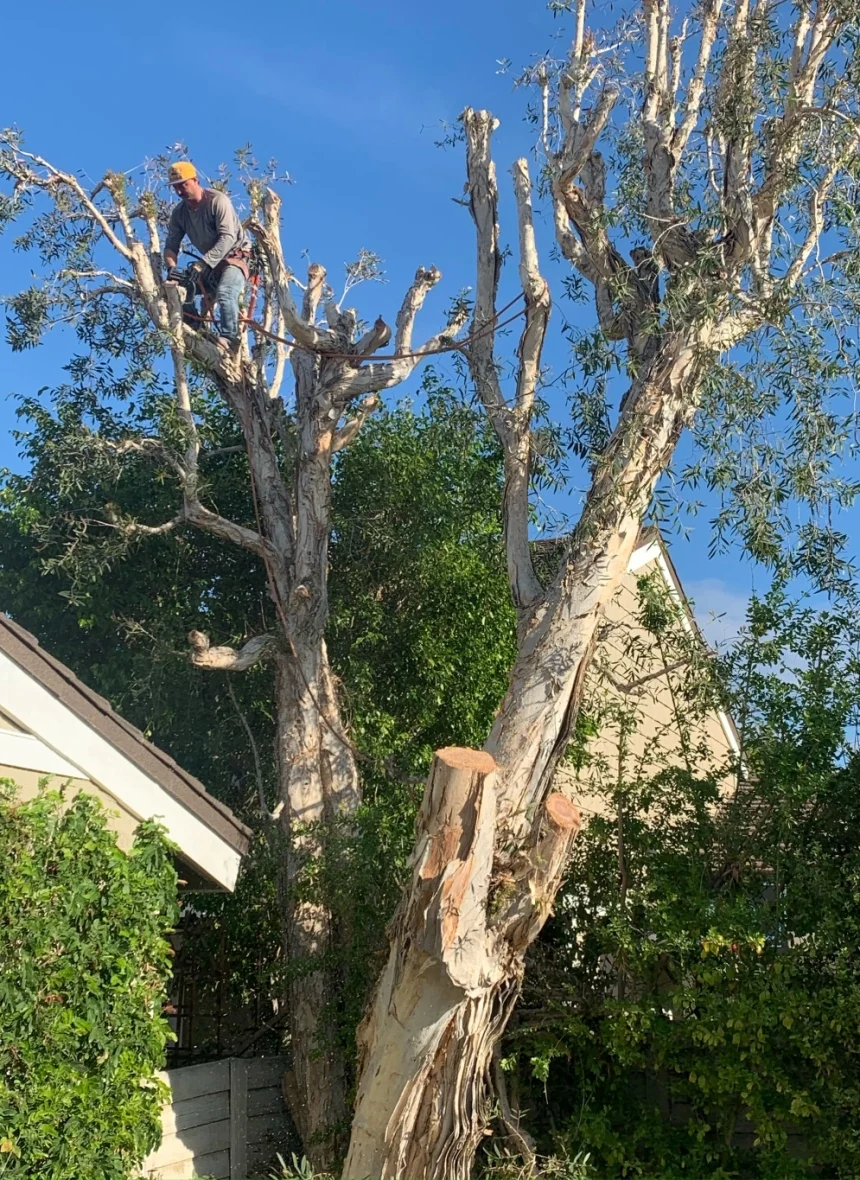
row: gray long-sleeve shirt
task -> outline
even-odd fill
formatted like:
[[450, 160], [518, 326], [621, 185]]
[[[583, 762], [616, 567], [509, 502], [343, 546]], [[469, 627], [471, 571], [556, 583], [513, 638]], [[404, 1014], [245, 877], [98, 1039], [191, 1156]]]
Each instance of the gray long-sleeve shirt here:
[[202, 199], [197, 207], [193, 208], [181, 202], [174, 207], [171, 213], [164, 251], [178, 255], [183, 237], [187, 236], [209, 266], [213, 268], [235, 249], [249, 249], [250, 245], [229, 197], [217, 190], [204, 189]]

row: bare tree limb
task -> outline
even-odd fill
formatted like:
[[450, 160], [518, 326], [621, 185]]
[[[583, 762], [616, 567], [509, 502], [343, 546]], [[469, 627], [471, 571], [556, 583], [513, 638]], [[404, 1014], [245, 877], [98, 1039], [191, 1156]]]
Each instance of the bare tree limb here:
[[582, 242], [571, 229], [571, 222], [563, 196], [560, 190], [554, 184], [553, 191], [553, 208], [556, 238], [564, 256], [587, 280], [596, 286], [601, 280], [598, 272]]
[[587, 258], [587, 264], [579, 268], [582, 274], [591, 281], [616, 284], [629, 268], [611, 242], [602, 221], [602, 189], [592, 185], [591, 194], [587, 194], [570, 179], [560, 178], [554, 185], [554, 194], [578, 233]]
[[173, 469], [182, 482], [186, 479], [187, 473], [181, 460], [165, 444], [160, 438], [129, 438], [118, 441], [107, 439], [97, 435], [89, 435], [88, 440], [88, 445], [119, 457], [134, 453], [143, 454], [162, 459]]
[[[669, 0], [646, 0], [646, 85], [642, 114], [645, 149], [644, 171], [647, 190], [646, 216], [656, 254], [672, 269], [685, 266], [695, 257], [696, 249], [685, 223], [675, 212], [674, 185], [678, 159], [671, 150], [676, 97], [677, 75], [673, 80], [671, 66], [671, 48], [669, 35], [670, 17]], [[680, 72], [680, 56], [678, 58], [676, 74]]]
[[[98, 225], [106, 239], [124, 257], [130, 261], [132, 257], [132, 252], [129, 246], [122, 242], [111, 226], [103, 212], [94, 202], [74, 175], [62, 172], [42, 157], [18, 148], [16, 152], [16, 168], [10, 164], [10, 170], [26, 184], [48, 190], [59, 183], [71, 189], [90, 218]], [[48, 176], [41, 176], [36, 168], [44, 168]], [[25, 164], [24, 160], [30, 160], [35, 167]]]
[[618, 97], [618, 90], [611, 86], [605, 86], [601, 92], [597, 102], [585, 123], [577, 122], [573, 125], [573, 133], [566, 138], [561, 157], [560, 170], [566, 182], [574, 181], [584, 169], [594, 150], [599, 137], [607, 125]]
[[134, 286], [130, 280], [122, 277], [106, 269], [93, 268], [86, 270], [69, 269], [58, 272], [58, 278], [90, 279], [95, 278], [110, 278], [112, 285], [126, 287], [133, 290]]
[[730, 313], [712, 325], [703, 335], [703, 344], [717, 354], [726, 352], [762, 325], [764, 321], [762, 310], [756, 300], [749, 306], [742, 307]]
[[818, 243], [824, 228], [824, 208], [836, 178], [860, 146], [860, 129], [850, 138], [845, 148], [839, 153], [809, 195], [807, 201], [809, 224], [807, 233], [801, 246], [788, 268], [784, 280], [785, 287], [789, 289], [796, 285], [802, 274], [807, 261]]
[[187, 434], [187, 447], [183, 464], [186, 475], [186, 487], [189, 495], [195, 495], [200, 440], [192, 408], [186, 368], [181, 306], [178, 286], [174, 283], [165, 283], [164, 287], [167, 303], [170, 332], [170, 350], [173, 363], [175, 390], [178, 412], [186, 428]]
[[671, 141], [671, 151], [675, 161], [674, 167], [677, 168], [689, 138], [697, 123], [700, 113], [710, 61], [717, 33], [723, 0], [706, 0], [702, 13], [699, 49], [697, 60], [693, 75], [687, 87], [683, 118], [673, 133]]
[[587, 68], [588, 54], [585, 32], [586, 0], [576, 0], [575, 31], [567, 66], [560, 79], [559, 96], [560, 110], [565, 136], [569, 137], [574, 134], [576, 126], [580, 119], [582, 102], [590, 81]]
[[149, 241], [149, 252], [153, 270], [158, 273], [162, 264], [161, 240], [157, 217], [156, 201], [153, 193], [147, 191], [142, 194], [140, 202], [139, 213], [146, 225]]
[[150, 536], [159, 536], [173, 531], [185, 523], [185, 513], [180, 513], [175, 517], [157, 526], [150, 526], [129, 518], [112, 517], [108, 510], [108, 520], [100, 520], [88, 519], [86, 523], [105, 528], [113, 529], [127, 536], [137, 535]]
[[355, 439], [368, 416], [378, 408], [380, 404], [379, 397], [372, 395], [363, 399], [359, 404], [353, 416], [337, 431], [332, 444], [332, 452], [336, 453], [346, 447]]
[[127, 245], [132, 249], [137, 239], [126, 203], [125, 194], [120, 183], [121, 178], [113, 174], [104, 177], [103, 184], [113, 198], [117, 218], [121, 224]]
[[412, 348], [412, 336], [415, 318], [429, 292], [441, 278], [441, 273], [435, 268], [419, 268], [414, 281], [407, 292], [397, 317], [396, 353], [406, 353], [395, 360], [365, 364], [358, 368], [352, 368], [347, 360], [331, 383], [333, 403], [343, 405], [356, 397], [377, 393], [400, 384], [409, 377], [421, 359], [444, 347], [451, 347], [457, 334], [461, 331], [468, 317], [467, 310], [461, 304], [454, 307], [445, 328], [416, 348]]
[[543, 588], [535, 573], [529, 543], [530, 427], [542, 351], [551, 305], [548, 286], [540, 273], [533, 226], [530, 177], [526, 160], [520, 158], [512, 168], [518, 213], [521, 282], [526, 301], [526, 319], [519, 345], [516, 399], [509, 409], [502, 393], [494, 351], [497, 289], [500, 263], [497, 183], [491, 152], [491, 135], [497, 123], [487, 111], [466, 110], [463, 116], [467, 145], [467, 183], [477, 242], [477, 285], [472, 339], [465, 349], [474, 383], [503, 449], [504, 477], [503, 514], [508, 575], [512, 598], [522, 625], [527, 625], [537, 605], [543, 600]]
[[[636, 271], [626, 263], [611, 242], [602, 221], [602, 191], [592, 184], [590, 197], [575, 183], [557, 180], [552, 187], [556, 236], [563, 254], [595, 288], [595, 304], [601, 329], [609, 340], [636, 339], [639, 333], [638, 313], [651, 310], [653, 303], [649, 286], [641, 282]], [[575, 226], [577, 234], [571, 232], [570, 223]]]
[[505, 408], [494, 354], [495, 340], [496, 298], [501, 268], [501, 252], [499, 247], [498, 194], [495, 165], [491, 153], [491, 137], [498, 123], [488, 111], [476, 111], [467, 107], [462, 116], [466, 137], [467, 185], [471, 215], [475, 225], [477, 242], [476, 293], [472, 325], [472, 339], [467, 349], [471, 373], [479, 396], [486, 407], [497, 413]]
[[111, 284], [105, 284], [98, 287], [82, 289], [78, 292], [78, 297], [82, 302], [87, 303], [106, 295], [121, 295], [127, 298], [134, 298], [136, 294], [135, 290], [132, 284], [125, 284], [121, 285]]
[[789, 71], [789, 88], [783, 114], [772, 135], [766, 174], [762, 184], [752, 198], [752, 205], [757, 224], [767, 227], [771, 222], [801, 153], [803, 140], [803, 120], [812, 104], [821, 67], [836, 35], [838, 24], [831, 0], [818, 0], [813, 19], [802, 8], [796, 20], [794, 45]]
[[526, 304], [525, 324], [518, 348], [519, 365], [518, 370], [516, 404], [517, 410], [526, 418], [531, 415], [540, 368], [540, 360], [551, 309], [551, 299], [548, 285], [540, 272], [534, 230], [531, 196], [531, 183], [527, 160], [522, 158], [515, 162], [512, 169], [517, 207], [520, 257], [519, 273]]
[[[337, 345], [328, 333], [322, 333], [311, 323], [300, 315], [290, 290], [290, 273], [284, 260], [280, 236], [280, 199], [274, 191], [269, 188], [262, 204], [264, 219], [263, 223], [251, 222], [251, 228], [266, 253], [286, 330], [300, 343], [312, 349], [334, 349]], [[306, 290], [305, 305], [315, 311], [321, 288], [321, 279], [320, 286], [309, 296]]]
[[221, 646], [211, 647], [208, 635], [193, 629], [187, 636], [191, 650], [191, 660], [196, 666], [211, 669], [236, 672], [245, 670], [272, 656], [277, 649], [277, 642], [274, 636], [268, 635], [257, 636], [249, 640], [238, 650], [229, 646]]
[[325, 285], [326, 271], [320, 263], [310, 263], [308, 267], [308, 280], [304, 290], [302, 309], [303, 319], [309, 324], [313, 325]]
[[422, 307], [428, 293], [441, 280], [441, 272], [434, 267], [429, 268], [419, 267], [412, 283], [405, 296], [395, 322], [395, 352], [399, 353], [411, 351], [414, 325], [417, 314]]
[[237, 454], [246, 454], [246, 447], [240, 443], [235, 445], [215, 448], [208, 448], [200, 451], [199, 458], [202, 460], [210, 460], [216, 458]]
[[183, 518], [194, 526], [248, 550], [262, 558], [275, 556], [267, 541], [256, 532], [229, 520], [207, 509], [196, 498], [185, 498]]
[[367, 331], [356, 344], [356, 356], [370, 356], [379, 349], [384, 347], [389, 343], [392, 334], [390, 328], [380, 316], [375, 322], [372, 328]]

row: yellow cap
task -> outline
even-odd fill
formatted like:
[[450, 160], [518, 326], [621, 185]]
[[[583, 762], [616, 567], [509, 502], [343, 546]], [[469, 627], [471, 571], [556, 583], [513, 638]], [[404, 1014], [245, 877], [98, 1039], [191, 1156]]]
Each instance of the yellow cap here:
[[168, 173], [168, 179], [170, 184], [176, 184], [197, 177], [197, 170], [191, 162], [183, 160], [175, 163], [170, 166]]

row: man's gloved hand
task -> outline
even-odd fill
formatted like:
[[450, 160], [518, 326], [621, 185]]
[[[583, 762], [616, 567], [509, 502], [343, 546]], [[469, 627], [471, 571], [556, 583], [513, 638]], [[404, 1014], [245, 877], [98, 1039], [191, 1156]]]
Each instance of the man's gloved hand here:
[[186, 281], [186, 275], [183, 270], [176, 266], [173, 266], [168, 269], [166, 277], [168, 281], [183, 283]]
[[202, 275], [206, 269], [206, 265], [202, 260], [196, 259], [190, 265], [188, 269], [188, 274], [196, 279]]

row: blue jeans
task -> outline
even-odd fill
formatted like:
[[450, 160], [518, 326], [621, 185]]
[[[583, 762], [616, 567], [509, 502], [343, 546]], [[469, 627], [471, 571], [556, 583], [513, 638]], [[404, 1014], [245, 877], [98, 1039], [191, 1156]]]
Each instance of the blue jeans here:
[[[217, 303], [220, 334], [232, 341], [238, 340], [240, 335], [239, 312], [239, 304], [245, 290], [245, 276], [240, 268], [229, 263], [224, 269], [213, 292], [212, 285], [213, 281], [211, 270], [203, 279], [206, 294]], [[196, 328], [201, 326], [194, 294], [189, 292], [190, 297], [186, 299], [183, 310], [190, 317], [190, 321]]]

